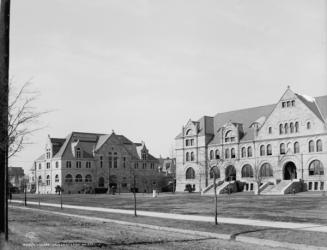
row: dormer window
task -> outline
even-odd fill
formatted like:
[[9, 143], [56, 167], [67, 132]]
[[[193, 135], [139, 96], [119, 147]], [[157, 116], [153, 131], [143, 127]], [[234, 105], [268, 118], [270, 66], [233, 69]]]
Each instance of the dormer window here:
[[225, 137], [225, 142], [234, 142], [235, 140], [235, 136], [232, 130], [230, 130], [226, 132]]
[[81, 158], [81, 152], [80, 148], [77, 148], [76, 151], [76, 158]]
[[46, 152], [46, 158], [49, 159], [51, 158], [51, 149], [47, 149]]
[[186, 134], [186, 136], [191, 134], [191, 129], [188, 129], [186, 132], [185, 136]]
[[142, 154], [142, 160], [146, 160], [147, 157], [146, 152], [143, 151]]

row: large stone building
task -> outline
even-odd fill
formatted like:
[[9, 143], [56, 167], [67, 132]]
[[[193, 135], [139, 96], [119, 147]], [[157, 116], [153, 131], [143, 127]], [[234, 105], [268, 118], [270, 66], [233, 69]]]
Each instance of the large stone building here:
[[134, 143], [122, 135], [114, 134], [104, 134], [73, 132], [65, 138], [54, 138], [48, 137], [43, 154], [34, 162], [36, 186], [36, 192], [47, 193], [55, 193], [57, 185], [62, 187], [65, 193], [79, 193], [86, 192], [108, 188], [114, 189], [118, 192], [130, 192], [134, 187], [134, 175], [136, 183], [135, 187], [137, 192], [150, 192], [154, 188], [160, 188], [162, 178], [163, 174], [159, 173], [158, 168], [158, 160], [150, 154], [144, 143]]
[[294, 93], [289, 87], [276, 104], [244, 109], [217, 114], [213, 117], [204, 116], [198, 121], [189, 120], [180, 133], [176, 138], [177, 191], [184, 191], [186, 186], [190, 184], [194, 191], [212, 192], [214, 169], [218, 180], [218, 192], [222, 191], [228, 185], [236, 180], [242, 183], [242, 190], [257, 190], [260, 182], [260, 192], [270, 194], [284, 194], [299, 187], [294, 183], [301, 183], [301, 187], [310, 190], [326, 190], [327, 171], [323, 168], [327, 167], [327, 95], [314, 98]]

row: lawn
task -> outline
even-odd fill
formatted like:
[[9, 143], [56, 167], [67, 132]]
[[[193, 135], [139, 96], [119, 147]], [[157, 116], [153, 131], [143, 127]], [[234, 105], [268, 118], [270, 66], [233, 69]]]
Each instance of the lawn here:
[[[238, 194], [219, 196], [218, 201], [218, 212], [220, 217], [230, 217], [290, 222], [304, 222], [322, 224], [327, 225], [327, 197], [319, 193], [307, 193], [303, 194], [278, 196], [257, 196], [250, 194]], [[166, 194], [161, 193], [158, 198], [154, 198], [149, 194], [137, 194], [137, 207], [139, 210], [200, 215], [213, 215], [214, 211], [214, 197], [210, 196], [200, 196], [198, 193]], [[74, 194], [69, 195], [63, 195], [63, 202], [64, 204], [126, 209], [133, 209], [134, 204], [132, 194], [111, 195], [103, 194], [99, 195], [83, 194]], [[40, 195], [41, 202], [60, 203], [60, 195]], [[27, 201], [38, 201], [38, 195], [28, 194]], [[12, 199], [23, 200], [24, 196], [21, 194], [15, 194]]]

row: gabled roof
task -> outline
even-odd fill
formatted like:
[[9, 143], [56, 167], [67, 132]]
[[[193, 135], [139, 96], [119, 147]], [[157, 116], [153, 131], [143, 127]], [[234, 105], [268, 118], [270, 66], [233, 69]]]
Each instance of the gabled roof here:
[[45, 154], [43, 154], [39, 156], [35, 161], [41, 161], [45, 160]]
[[[209, 135], [213, 135], [214, 133], [213, 121], [213, 117], [207, 116], [203, 116], [197, 121], [188, 120], [190, 121], [187, 123], [191, 122], [195, 125], [199, 125], [199, 129], [198, 134], [200, 136]], [[183, 133], [181, 132], [174, 138], [176, 139], [181, 138], [183, 137]]]
[[327, 119], [327, 95], [323, 96], [320, 96], [315, 98], [316, 102], [316, 103], [318, 106], [319, 110], [321, 113], [324, 119]]
[[295, 94], [309, 109], [320, 119], [324, 122], [324, 119], [321, 114], [318, 108], [316, 103], [315, 98], [313, 98], [302, 95], [295, 93]]

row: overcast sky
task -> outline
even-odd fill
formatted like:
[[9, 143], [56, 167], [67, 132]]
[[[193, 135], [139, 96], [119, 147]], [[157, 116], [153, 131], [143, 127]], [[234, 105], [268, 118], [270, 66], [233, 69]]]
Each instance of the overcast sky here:
[[153, 156], [169, 156], [175, 137], [190, 118], [196, 120], [205, 115], [212, 116], [219, 112], [276, 103], [289, 84], [293, 91], [312, 96], [327, 95], [326, 73], [327, 55], [326, 43], [327, 17], [327, 2], [320, 0], [195, 0], [27, 0], [14, 0], [11, 8], [10, 75], [17, 87], [33, 77], [33, 88], [42, 93], [36, 104], [40, 110], [55, 110], [40, 120], [47, 127], [30, 139], [35, 143], [28, 146], [16, 157], [12, 159], [10, 165], [23, 167], [27, 170], [32, 166], [33, 160], [43, 153], [47, 135], [54, 137], [65, 137], [72, 131], [111, 133], [112, 129], [136, 142], [144, 140]]

